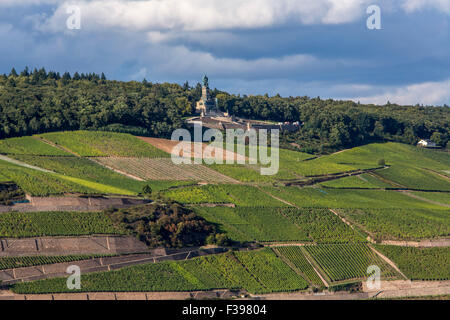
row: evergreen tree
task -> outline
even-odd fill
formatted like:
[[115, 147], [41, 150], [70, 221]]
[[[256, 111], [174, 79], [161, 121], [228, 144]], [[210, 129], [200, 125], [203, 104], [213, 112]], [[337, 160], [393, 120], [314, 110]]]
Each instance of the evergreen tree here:
[[15, 69], [16, 68], [12, 68], [11, 73], [10, 71], [10, 76], [15, 77], [19, 76], [18, 75]]

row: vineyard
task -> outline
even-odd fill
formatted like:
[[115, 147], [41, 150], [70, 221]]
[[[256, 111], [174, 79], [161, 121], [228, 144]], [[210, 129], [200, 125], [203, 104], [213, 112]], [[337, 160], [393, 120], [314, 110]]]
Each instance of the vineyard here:
[[289, 247], [278, 247], [273, 249], [286, 259], [305, 276], [308, 281], [317, 287], [322, 287], [324, 284], [312, 265], [304, 255], [304, 248], [297, 246], [293, 246]]
[[59, 146], [61, 146], [75, 153], [80, 156], [89, 157], [105, 157], [109, 156], [126, 157], [140, 157], [155, 158], [168, 157], [168, 154], [129, 134], [93, 131], [71, 131], [69, 132], [56, 132], [37, 135], [37, 137], [43, 138]]
[[403, 186], [411, 189], [424, 190], [433, 190], [450, 191], [450, 181], [424, 169], [402, 166], [398, 165], [384, 170], [377, 171], [376, 173], [380, 176]]
[[330, 161], [338, 163], [359, 164], [370, 165], [373, 167], [377, 167], [377, 161], [380, 159], [384, 159], [387, 165], [398, 165], [419, 168], [424, 168], [433, 169], [437, 171], [444, 170], [450, 166], [450, 160], [447, 153], [439, 151], [426, 149], [404, 144], [389, 142], [391, 143], [375, 143], [355, 148], [336, 154], [325, 157]]
[[321, 186], [332, 188], [352, 188], [359, 189], [357, 188], [366, 189], [392, 188], [395, 187], [394, 186], [384, 182], [369, 174], [364, 174], [357, 176], [351, 176], [343, 178], [320, 183]]
[[[112, 187], [127, 190], [125, 191], [114, 192], [114, 193], [127, 194], [136, 194], [141, 192], [142, 188], [146, 183], [141, 181], [137, 181], [108, 169], [86, 158], [70, 157], [48, 157], [26, 156], [14, 156], [14, 158], [26, 163], [53, 171], [69, 177], [78, 178], [83, 180], [101, 184]], [[101, 190], [106, 187], [100, 187], [98, 191], [106, 193], [111, 190]], [[88, 184], [89, 187], [93, 188], [93, 186]]]
[[97, 161], [107, 166], [127, 173], [145, 180], [168, 180], [191, 181], [201, 181], [215, 183], [234, 183], [234, 180], [203, 165], [195, 164], [183, 164], [177, 165], [173, 163], [171, 159], [167, 158], [156, 159], [144, 158], [127, 158], [108, 157], [104, 158], [96, 158]]
[[357, 225], [362, 229], [367, 231], [374, 239], [379, 241], [386, 240], [415, 240], [444, 237], [450, 236], [450, 216], [445, 210], [415, 209], [348, 209], [339, 211], [346, 219]]
[[59, 176], [58, 175], [39, 171], [14, 165], [4, 161], [0, 160], [0, 170], [2, 173], [8, 180], [13, 181], [25, 192], [33, 196], [45, 196], [57, 194], [70, 193], [78, 192], [87, 194], [92, 193], [98, 193], [99, 191], [89, 187], [81, 185], [72, 181], [66, 180]]
[[408, 247], [386, 246], [379, 245], [375, 247], [379, 250], [395, 263], [407, 277], [413, 280], [450, 280], [450, 250], [447, 248], [420, 248]]
[[0, 214], [0, 237], [9, 237], [14, 238], [48, 236], [74, 236], [96, 234], [124, 234], [125, 230], [121, 230], [114, 226], [111, 220], [103, 212], [42, 212], [28, 213], [10, 212]]
[[369, 266], [374, 265], [378, 266], [381, 270], [381, 277], [385, 279], [392, 279], [398, 276], [397, 272], [375, 253], [365, 244], [330, 244], [328, 245], [306, 246], [305, 249], [332, 282], [337, 282], [347, 280], [357, 280], [364, 279], [369, 277], [367, 270]]
[[256, 204], [261, 207], [276, 207], [283, 206], [283, 203], [267, 195], [255, 187], [242, 185], [208, 185], [206, 186], [200, 186], [169, 190], [164, 194], [169, 198], [176, 201], [187, 204], [216, 203], [233, 203], [238, 206], [253, 206]]
[[47, 265], [50, 264], [69, 262], [91, 259], [100, 257], [104, 257], [106, 255], [70, 255], [66, 256], [39, 256], [17, 257], [0, 257], [0, 270], [33, 266]]
[[365, 242], [365, 238], [359, 233], [351, 228], [343, 222], [335, 215], [327, 209], [310, 209], [284, 208], [279, 210], [282, 215], [288, 218], [307, 236], [309, 240], [318, 243], [338, 243], [361, 242]]
[[0, 140], [0, 154], [15, 155], [34, 155], [57, 156], [71, 156], [71, 154], [57, 148], [51, 146], [43, 142], [38, 139], [31, 137], [21, 137], [19, 138], [13, 138], [2, 140]]
[[438, 202], [450, 206], [450, 192], [447, 193], [443, 192], [411, 192], [412, 194], [429, 200]]
[[[232, 253], [195, 258], [187, 261], [165, 262], [128, 267], [116, 271], [87, 274], [83, 276], [83, 285], [80, 291], [87, 292], [116, 292], [127, 291], [131, 292], [152, 291], [182, 291], [207, 290], [225, 288], [235, 288], [244, 289], [253, 293], [266, 293], [282, 291], [295, 291], [307, 288], [307, 282], [280, 260], [269, 250], [265, 249], [259, 251]], [[22, 293], [72, 292], [67, 287], [65, 278], [49, 279], [15, 284], [12, 288], [13, 292]]]
[[241, 252], [235, 253], [236, 258], [244, 265], [245, 269], [249, 271], [263, 286], [265, 289], [260, 293], [269, 292], [282, 292], [293, 291], [305, 288], [308, 286], [307, 282], [297, 274], [286, 264], [280, 259], [269, 249], [264, 249], [255, 253]]
[[277, 197], [294, 204], [299, 207], [314, 208], [416, 208], [445, 210], [445, 208], [436, 204], [432, 204], [416, 199], [407, 196], [395, 191], [371, 190], [348, 190], [311, 188], [307, 187], [303, 188], [293, 186], [291, 187], [276, 188], [274, 187], [260, 187], [264, 190]]
[[277, 208], [265, 208], [249, 207], [231, 208], [218, 207], [214, 208], [196, 208], [196, 212], [207, 220], [219, 225], [222, 231], [226, 233], [233, 241], [244, 242], [259, 241], [263, 242], [276, 241], [309, 241], [306, 234], [282, 215], [279, 212]]

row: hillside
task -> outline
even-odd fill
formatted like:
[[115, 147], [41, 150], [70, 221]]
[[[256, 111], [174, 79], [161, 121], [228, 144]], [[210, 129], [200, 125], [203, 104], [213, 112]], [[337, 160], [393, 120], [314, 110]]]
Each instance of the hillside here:
[[[192, 164], [176, 165], [172, 163], [163, 139], [148, 142], [130, 134], [100, 131], [81, 130], [48, 133], [0, 140], [0, 209], [7, 212], [0, 216], [0, 236], [22, 241], [20, 249], [9, 250], [6, 257], [0, 257], [0, 269], [17, 265], [26, 270], [32, 266], [49, 265], [46, 270], [59, 270], [61, 262], [77, 261], [84, 269], [82, 292], [111, 291], [208, 291], [218, 289], [234, 290], [253, 295], [284, 292], [309, 292], [356, 288], [367, 278], [367, 268], [373, 264], [380, 266], [382, 280], [450, 280], [448, 254], [450, 239], [450, 195], [449, 154], [441, 150], [426, 150], [402, 143], [373, 143], [329, 155], [317, 156], [286, 149], [280, 149], [280, 170], [275, 176], [261, 176], [259, 170], [262, 165]], [[72, 292], [65, 286], [66, 280], [56, 272], [32, 278], [5, 280], [16, 293], [45, 293]], [[51, 253], [35, 253], [36, 243], [51, 241], [65, 250]], [[56, 205], [57, 210], [47, 211], [43, 203], [74, 203], [86, 203], [86, 207]], [[167, 247], [177, 251], [154, 254], [149, 247]], [[102, 202], [110, 203], [107, 210], [100, 210], [91, 204]], [[107, 249], [124, 243], [123, 253]], [[32, 196], [32, 203], [21, 203], [26, 195]], [[214, 245], [203, 250], [192, 247], [205, 244]]]
[[[185, 118], [193, 114], [195, 103], [201, 97], [201, 84], [191, 86], [187, 83], [183, 85], [164, 83], [109, 81], [94, 74], [84, 74], [73, 77], [68, 73], [62, 75], [42, 69], [29, 72], [0, 76], [0, 138], [20, 136], [64, 130], [97, 130], [121, 132], [127, 132], [137, 135], [160, 137], [170, 137], [172, 131], [182, 127]], [[244, 118], [277, 121], [299, 121], [304, 124], [300, 131], [283, 137], [283, 144], [292, 148], [292, 144], [299, 146], [302, 151], [310, 153], [327, 153], [377, 141], [395, 141], [414, 145], [421, 139], [430, 138], [445, 148], [450, 138], [450, 107], [397, 106], [389, 104], [384, 106], [364, 105], [348, 101], [321, 100], [320, 98], [296, 97], [283, 98], [279, 96], [240, 96], [214, 89], [211, 96], [217, 97], [220, 109]]]

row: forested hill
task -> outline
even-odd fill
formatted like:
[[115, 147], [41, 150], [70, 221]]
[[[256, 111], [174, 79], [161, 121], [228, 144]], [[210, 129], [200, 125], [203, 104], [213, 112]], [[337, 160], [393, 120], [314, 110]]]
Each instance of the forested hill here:
[[[187, 83], [182, 86], [175, 84], [154, 84], [146, 81], [140, 82], [123, 82], [106, 80], [105, 75], [87, 74], [77, 74], [47, 72], [43, 69], [30, 72], [26, 69], [19, 74], [14, 70], [8, 75], [0, 75], [0, 138], [19, 136], [51, 131], [82, 129], [124, 131], [136, 134], [163, 137], [170, 137], [172, 131], [183, 126], [184, 119], [193, 113], [195, 103], [201, 96], [201, 84], [192, 87]], [[430, 138], [442, 146], [447, 146], [450, 138], [450, 110], [449, 106], [439, 107], [401, 106], [390, 104], [383, 106], [363, 105], [348, 101], [322, 100], [318, 98], [299, 97], [239, 96], [213, 90], [212, 94], [218, 98], [220, 108], [240, 117], [276, 121], [300, 121], [305, 123], [300, 132], [283, 137], [284, 144], [297, 143], [305, 152], [328, 152], [376, 141], [388, 140], [414, 144], [420, 139]]]

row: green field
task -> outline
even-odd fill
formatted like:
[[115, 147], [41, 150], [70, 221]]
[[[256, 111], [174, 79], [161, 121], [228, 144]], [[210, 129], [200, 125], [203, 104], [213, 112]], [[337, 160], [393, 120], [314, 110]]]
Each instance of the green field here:
[[403, 187], [420, 190], [435, 190], [450, 191], [450, 180], [439, 176], [431, 172], [424, 169], [410, 167], [406, 166], [397, 165], [390, 168], [376, 171], [376, 174], [387, 180], [392, 181], [398, 184]]
[[311, 283], [316, 287], [320, 287], [324, 286], [324, 284], [312, 265], [305, 256], [304, 249], [298, 246], [292, 246], [288, 247], [281, 247], [273, 248], [274, 251], [278, 253], [283, 257], [290, 263]]
[[57, 156], [71, 156], [71, 154], [60, 149], [54, 147], [35, 138], [31, 137], [21, 137], [19, 138], [12, 138], [8, 139], [0, 140], [0, 154], [6, 154], [8, 155], [12, 154], [16, 155], [20, 154], [25, 155], [34, 155]]
[[207, 290], [225, 288], [241, 288], [253, 293], [266, 293], [282, 291], [292, 291], [303, 290], [308, 286], [307, 282], [280, 260], [268, 249], [256, 251], [231, 253], [195, 258], [187, 261], [165, 262], [128, 267], [115, 271], [87, 274], [82, 277], [82, 290], [69, 290], [66, 285], [66, 278], [59, 278], [14, 284], [12, 290], [17, 293], [27, 293], [70, 292], [78, 291], [89, 292], [97, 292], [126, 291], [130, 292], [151, 291], [182, 291]]
[[340, 214], [344, 216], [347, 220], [360, 227], [360, 229], [365, 230], [373, 238], [378, 241], [387, 240], [417, 240], [431, 238], [447, 237], [450, 236], [450, 215], [444, 210], [418, 209], [351, 209], [339, 210]]
[[450, 206], [450, 191], [449, 193], [441, 192], [410, 192], [414, 195], [433, 201]]
[[307, 235], [309, 241], [320, 243], [341, 243], [362, 242], [366, 241], [362, 234], [354, 230], [344, 223], [335, 215], [327, 209], [312, 209], [304, 208], [300, 209], [294, 208], [284, 208], [279, 211]]
[[9, 181], [13, 181], [24, 191], [28, 194], [34, 196], [44, 196], [67, 193], [82, 193], [86, 194], [93, 193], [99, 193], [99, 190], [86, 186], [81, 185], [78, 183], [65, 179], [60, 175], [38, 171], [36, 170], [23, 167], [0, 160], [0, 171]]
[[253, 241], [266, 242], [284, 242], [295, 241], [307, 243], [343, 243], [366, 242], [365, 238], [362, 233], [354, 230], [348, 226], [327, 209], [320, 209], [272, 208], [245, 207], [231, 208], [218, 207], [212, 208], [201, 208], [199, 207], [195, 209], [198, 214], [207, 220], [216, 224], [220, 227], [221, 231], [226, 233], [231, 239], [240, 242], [249, 242]]
[[376, 248], [392, 260], [407, 277], [412, 280], [450, 280], [450, 251], [448, 247], [426, 248], [420, 248], [377, 245]]
[[332, 188], [339, 188], [372, 189], [389, 188], [393, 188], [394, 186], [390, 184], [384, 182], [369, 174], [364, 174], [357, 176], [351, 176], [329, 181], [320, 183], [321, 186]]
[[379, 159], [383, 159], [390, 168], [377, 170], [376, 174], [401, 186], [415, 189], [426, 190], [450, 190], [450, 181], [439, 176], [430, 171], [431, 170], [445, 175], [445, 171], [449, 169], [450, 165], [450, 158], [447, 153], [437, 150], [431, 150], [398, 143], [376, 143], [355, 148], [336, 154], [328, 156], [327, 160], [356, 166], [369, 165], [375, 165]]
[[333, 155], [327, 156], [328, 160], [338, 163], [342, 163], [354, 165], [370, 165], [377, 168], [378, 159], [384, 159], [387, 165], [404, 165], [412, 167], [433, 169], [438, 171], [443, 170], [447, 170], [450, 166], [450, 157], [445, 152], [426, 149], [404, 144], [389, 142], [391, 143], [375, 143], [355, 148], [339, 153]]
[[[100, 183], [104, 185], [126, 190], [126, 194], [136, 194], [142, 191], [142, 187], [147, 183], [142, 181], [137, 181], [108, 169], [86, 158], [70, 157], [48, 157], [26, 156], [15, 156], [14, 158], [26, 163], [62, 174], [62, 175], [77, 178], [96, 183]], [[112, 190], [105, 190], [104, 193], [108, 193]], [[94, 186], [88, 184], [89, 188]]]
[[365, 279], [369, 277], [367, 270], [369, 266], [376, 265], [381, 269], [381, 277], [385, 279], [394, 278], [398, 276], [397, 272], [368, 247], [366, 244], [331, 244], [327, 245], [309, 246], [304, 247], [309, 254], [325, 273], [328, 278], [333, 282]]
[[444, 207], [409, 197], [396, 191], [370, 190], [348, 190], [311, 188], [309, 187], [301, 188], [294, 186], [290, 187], [277, 188], [273, 187], [260, 187], [275, 196], [296, 205], [297, 207], [316, 208], [412, 208], [431, 209], [446, 210]]
[[110, 255], [70, 255], [66, 256], [39, 256], [17, 257], [0, 257], [0, 270], [26, 267], [33, 266], [37, 266], [51, 264], [76, 261], [91, 259], [101, 257], [108, 256]]
[[219, 225], [221, 230], [227, 234], [230, 238], [236, 241], [243, 242], [259, 241], [263, 242], [274, 241], [310, 241], [306, 234], [280, 213], [278, 208], [259, 208], [255, 207], [233, 208], [216, 207], [214, 208], [195, 208], [196, 212], [207, 220]]
[[91, 157], [115, 156], [122, 157], [140, 157], [157, 158], [168, 157], [168, 154], [137, 138], [129, 134], [93, 131], [70, 131], [68, 132], [59, 132], [42, 134], [37, 136], [43, 138], [67, 149], [80, 156]]
[[29, 213], [9, 212], [0, 214], [0, 237], [10, 237], [14, 238], [48, 236], [74, 236], [96, 234], [125, 234], [124, 230], [119, 229], [113, 225], [112, 221], [102, 212], [35, 212]]
[[240, 185], [207, 185], [205, 186], [196, 186], [170, 190], [165, 193], [166, 196], [171, 199], [182, 203], [189, 204], [212, 203], [233, 203], [238, 206], [255, 206], [255, 204], [261, 207], [278, 207], [284, 204], [252, 186]]
[[269, 249], [264, 249], [255, 253], [241, 252], [235, 253], [236, 258], [244, 265], [245, 269], [255, 276], [265, 289], [260, 293], [267, 292], [280, 292], [295, 291], [307, 287], [307, 282], [280, 259]]

